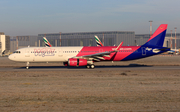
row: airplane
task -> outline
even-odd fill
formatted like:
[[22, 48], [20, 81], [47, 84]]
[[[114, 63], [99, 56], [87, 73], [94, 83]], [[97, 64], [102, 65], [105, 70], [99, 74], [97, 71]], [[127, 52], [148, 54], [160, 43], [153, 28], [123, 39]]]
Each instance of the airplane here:
[[97, 38], [99, 37], [95, 35], [94, 37], [95, 37], [96, 42], [97, 46], [103, 46], [103, 45], [99, 38]]
[[[46, 47], [52, 47], [52, 46], [49, 42], [46, 37], [43, 37], [44, 42]], [[103, 45], [98, 37], [96, 35], [94, 36], [96, 41], [97, 46], [103, 46]]]
[[13, 54], [9, 55], [9, 59], [13, 61], [24, 62], [26, 62], [26, 69], [29, 69], [29, 63], [32, 62], [62, 62], [66, 66], [77, 66], [77, 67], [81, 66], [85, 66], [88, 68], [95, 68], [94, 64], [95, 62], [106, 61], [126, 61], [139, 59], [144, 58], [155, 55], [160, 54], [164, 52], [166, 52], [170, 50], [170, 48], [164, 47], [163, 46], [164, 40], [166, 33], [167, 28], [167, 24], [161, 24], [155, 32], [144, 45], [140, 46], [122, 46], [123, 42], [120, 43], [119, 46], [104, 46], [100, 47], [96, 46], [86, 46], [60, 47], [29, 47], [23, 48], [16, 50]]
[[45, 46], [48, 47], [52, 47], [52, 46], [46, 38], [47, 37], [43, 37], [44, 43], [45, 41]]
[[177, 49], [172, 49], [166, 53], [170, 54], [174, 54], [178, 55], [179, 54], [179, 50]]

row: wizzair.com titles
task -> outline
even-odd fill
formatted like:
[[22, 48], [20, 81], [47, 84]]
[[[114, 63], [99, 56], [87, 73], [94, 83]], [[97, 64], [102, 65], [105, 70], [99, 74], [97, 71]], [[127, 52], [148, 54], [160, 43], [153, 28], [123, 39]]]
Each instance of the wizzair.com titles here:
[[54, 56], [56, 51], [54, 50], [56, 49], [48, 48], [44, 48], [40, 49], [34, 49], [34, 55], [37, 56], [43, 56], [41, 57], [50, 56]]
[[[132, 48], [121, 48], [118, 50], [132, 50]], [[115, 50], [117, 48], [112, 48], [112, 50]]]

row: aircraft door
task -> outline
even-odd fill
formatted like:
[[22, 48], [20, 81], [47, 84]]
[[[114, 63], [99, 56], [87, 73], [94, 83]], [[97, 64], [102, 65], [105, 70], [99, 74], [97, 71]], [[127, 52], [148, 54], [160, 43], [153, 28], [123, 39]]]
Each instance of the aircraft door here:
[[63, 56], [63, 49], [61, 47], [58, 51], [58, 56], [61, 57]]
[[144, 47], [140, 48], [142, 49], [142, 55], [146, 55], [146, 48]]
[[29, 48], [25, 50], [25, 57], [30, 57], [30, 53]]

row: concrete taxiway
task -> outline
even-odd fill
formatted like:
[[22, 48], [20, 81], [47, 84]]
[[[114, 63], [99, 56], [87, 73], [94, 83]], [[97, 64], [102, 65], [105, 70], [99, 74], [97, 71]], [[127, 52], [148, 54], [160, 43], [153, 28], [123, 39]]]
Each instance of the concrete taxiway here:
[[130, 65], [128, 66], [96, 66], [96, 68], [94, 69], [88, 69], [85, 67], [73, 67], [57, 66], [42, 66], [44, 67], [37, 66], [33, 66], [31, 67], [27, 70], [26, 67], [12, 67], [4, 68], [0, 68], [0, 71], [66, 71], [66, 70], [69, 71], [77, 70], [78, 71], [87, 70], [91, 71], [102, 70], [113, 70], [111, 71], [120, 70], [180, 70], [180, 66], [153, 66], [137, 65], [133, 65], [135, 66]]

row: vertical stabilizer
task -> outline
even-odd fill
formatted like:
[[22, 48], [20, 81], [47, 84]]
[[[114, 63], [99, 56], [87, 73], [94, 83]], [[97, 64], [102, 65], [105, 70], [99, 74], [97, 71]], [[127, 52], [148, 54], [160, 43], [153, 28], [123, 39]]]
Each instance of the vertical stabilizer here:
[[103, 45], [99, 38], [95, 35], [94, 37], [95, 37], [96, 42], [97, 46], [103, 46]]
[[161, 24], [158, 28], [150, 38], [143, 46], [154, 46], [163, 47], [163, 45], [166, 33], [167, 27], [169, 25], [165, 24]]
[[45, 43], [46, 47], [52, 47], [48, 40], [47, 41], [46, 37], [43, 37], [43, 39]]

